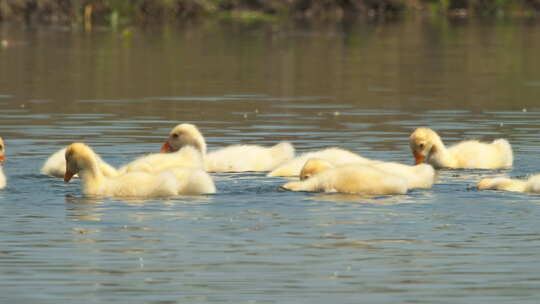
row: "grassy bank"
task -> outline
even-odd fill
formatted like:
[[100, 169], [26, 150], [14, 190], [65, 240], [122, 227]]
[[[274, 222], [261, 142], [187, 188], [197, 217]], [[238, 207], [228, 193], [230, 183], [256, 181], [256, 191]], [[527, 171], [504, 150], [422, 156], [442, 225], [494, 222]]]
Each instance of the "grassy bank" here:
[[88, 26], [99, 24], [144, 23], [165, 22], [207, 17], [258, 20], [285, 18], [337, 20], [363, 15], [376, 16], [393, 15], [414, 12], [442, 15], [476, 16], [481, 15], [536, 15], [540, 10], [540, 0], [0, 0], [0, 21], [7, 22], [81, 24]]

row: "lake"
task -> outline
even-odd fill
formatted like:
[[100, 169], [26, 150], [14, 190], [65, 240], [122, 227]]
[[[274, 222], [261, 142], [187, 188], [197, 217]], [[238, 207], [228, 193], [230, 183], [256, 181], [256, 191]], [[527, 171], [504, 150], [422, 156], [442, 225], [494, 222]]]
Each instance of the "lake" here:
[[[482, 176], [524, 177], [540, 171], [540, 23], [532, 19], [488, 20], [409, 18], [384, 22], [372, 20], [335, 25], [300, 24], [216, 23], [211, 22], [113, 31], [99, 26], [91, 32], [65, 27], [24, 28], [16, 25], [0, 25], [0, 134], [6, 142], [7, 160], [3, 166], [9, 183], [0, 195], [0, 303], [326, 303], [536, 303], [540, 302], [540, 195], [478, 190], [474, 186]], [[349, 149], [366, 157], [413, 164], [407, 138], [417, 126], [430, 126], [438, 131], [447, 144], [473, 138], [489, 141], [503, 136], [513, 145], [515, 160], [513, 170], [441, 170], [432, 189], [410, 191], [407, 195], [370, 197], [336, 194], [283, 192], [277, 189], [290, 179], [265, 177], [265, 173], [212, 174], [219, 192], [213, 195], [144, 200], [100, 199], [84, 198], [78, 179], [70, 183], [40, 174], [40, 167], [50, 154], [74, 141], [88, 142], [108, 163], [118, 166], [146, 153], [157, 152], [172, 127], [183, 122], [195, 123], [202, 131], [211, 150], [237, 143], [269, 145], [285, 140], [293, 143], [298, 153], [336, 146]]]

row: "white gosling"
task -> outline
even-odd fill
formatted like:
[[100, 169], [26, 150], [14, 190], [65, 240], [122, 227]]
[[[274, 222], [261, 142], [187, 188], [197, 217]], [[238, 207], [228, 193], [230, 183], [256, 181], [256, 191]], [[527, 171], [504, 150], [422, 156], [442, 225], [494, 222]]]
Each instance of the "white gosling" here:
[[266, 175], [270, 177], [285, 176], [299, 176], [302, 169], [307, 160], [311, 158], [318, 158], [329, 162], [333, 165], [338, 165], [348, 163], [354, 163], [363, 164], [371, 162], [372, 160], [363, 157], [350, 151], [335, 147], [332, 147], [318, 151], [305, 153], [291, 160], [284, 163]]
[[[96, 153], [89, 147], [82, 143], [72, 143], [66, 150], [66, 172], [64, 178], [64, 182], [69, 182], [73, 175], [78, 173], [81, 179], [83, 194], [90, 196], [121, 197], [166, 197], [175, 196], [181, 194], [192, 194], [215, 193], [215, 187], [210, 177], [205, 172], [200, 169], [186, 169], [178, 168], [161, 172], [157, 174], [151, 174], [144, 172], [132, 172], [114, 177], [108, 177], [103, 174], [98, 163]], [[193, 181], [189, 179], [198, 179]]]
[[178, 184], [178, 193], [185, 195], [210, 194], [216, 193], [216, 188], [214, 183], [210, 175], [201, 168], [180, 168], [176, 167], [162, 172], [171, 172], [176, 177]]
[[513, 159], [513, 154], [511, 146], [506, 139], [499, 139], [495, 140], [491, 143], [483, 143], [476, 140], [471, 140], [463, 141], [448, 148], [446, 148], [438, 134], [434, 131], [428, 128], [423, 127], [415, 130], [410, 137], [410, 147], [415, 158], [416, 165], [425, 162], [437, 168], [495, 169], [512, 167]]
[[119, 174], [123, 174], [129, 172], [142, 171], [148, 173], [155, 173], [174, 168], [204, 168], [204, 162], [201, 153], [193, 147], [187, 146], [173, 153], [154, 153], [139, 158], [118, 169]]
[[327, 169], [316, 174], [305, 180], [286, 183], [282, 188], [293, 191], [337, 192], [355, 194], [378, 195], [404, 194], [408, 191], [406, 179], [387, 172], [370, 165], [354, 164], [333, 168]]
[[5, 187], [7, 183], [7, 180], [4, 174], [2, 165], [5, 160], [5, 145], [3, 140], [0, 136], [0, 189], [6, 188]]
[[[42, 167], [40, 171], [43, 174], [55, 177], [62, 178], [64, 177], [66, 170], [66, 161], [65, 156], [67, 148], [63, 148], [52, 154], [45, 162]], [[110, 177], [116, 176], [120, 173], [113, 167], [104, 161], [96, 153], [96, 159], [98, 163], [100, 169], [103, 175]]]
[[[366, 165], [369, 165], [384, 171], [404, 178], [407, 184], [407, 189], [424, 188], [431, 188], [435, 179], [435, 171], [431, 165], [425, 164], [421, 164], [413, 166], [403, 164], [394, 162], [373, 161]], [[305, 164], [300, 174], [300, 179], [303, 180], [307, 179], [312, 176], [327, 169], [336, 167], [330, 162], [320, 159], [314, 159], [309, 159]], [[340, 165], [340, 167], [350, 165], [345, 163], [344, 165]]]
[[489, 178], [485, 178], [479, 181], [476, 188], [483, 190], [501, 190], [506, 191], [519, 192], [540, 193], [540, 173], [532, 176], [525, 180], [517, 179], [512, 179], [503, 177]]
[[193, 146], [202, 153], [205, 163], [205, 167], [208, 172], [235, 172], [258, 171], [269, 171], [286, 161], [291, 160], [294, 156], [294, 149], [290, 143], [286, 142], [282, 142], [271, 147], [266, 147], [255, 145], [232, 145], [219, 150], [207, 153], [207, 148], [205, 140], [203, 136], [195, 125], [185, 123], [177, 125], [170, 133], [167, 140], [161, 148], [161, 152], [173, 152], [185, 146]]

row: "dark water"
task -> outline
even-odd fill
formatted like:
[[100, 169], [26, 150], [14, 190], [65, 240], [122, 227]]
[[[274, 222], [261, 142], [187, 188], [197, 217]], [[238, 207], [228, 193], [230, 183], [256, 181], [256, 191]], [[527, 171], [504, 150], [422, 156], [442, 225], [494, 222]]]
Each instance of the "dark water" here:
[[[4, 167], [9, 186], [0, 192], [0, 303], [212, 303], [539, 303], [540, 297], [540, 196], [492, 191], [480, 192], [473, 187], [480, 178], [489, 175], [525, 176], [540, 171], [540, 100], [540, 24], [526, 20], [487, 22], [469, 21], [413, 20], [387, 23], [365, 23], [331, 27], [272, 25], [208, 24], [150, 29], [132, 29], [132, 36], [99, 28], [90, 34], [67, 28], [25, 28], [3, 25], [0, 32], [0, 108], [0, 133], [9, 149]], [[368, 198], [348, 195], [279, 192], [277, 188], [287, 180], [253, 173], [214, 175], [218, 190], [217, 195], [156, 200], [89, 199], [82, 197], [78, 181], [70, 183], [40, 175], [39, 170], [47, 155], [74, 141], [86, 141], [109, 162], [118, 166], [142, 154], [157, 151], [169, 130], [179, 122], [195, 122], [205, 135], [211, 150], [235, 143], [271, 144], [283, 140], [291, 141], [300, 152], [336, 145], [367, 157], [412, 163], [407, 138], [414, 127], [428, 125], [438, 130], [448, 144], [464, 138], [492, 139], [506, 137], [515, 149], [515, 166], [511, 171], [442, 170], [433, 189], [412, 191], [405, 195]]]

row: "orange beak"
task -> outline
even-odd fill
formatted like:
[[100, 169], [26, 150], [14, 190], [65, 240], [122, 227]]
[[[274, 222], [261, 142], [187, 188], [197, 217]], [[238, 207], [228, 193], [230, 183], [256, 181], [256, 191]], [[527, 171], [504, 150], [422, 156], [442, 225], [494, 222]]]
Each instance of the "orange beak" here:
[[422, 153], [418, 152], [414, 151], [416, 152], [413, 152], [413, 154], [415, 158], [415, 164], [417, 165], [423, 163], [425, 161], [425, 157]]
[[66, 171], [64, 177], [64, 182], [66, 182], [66, 183], [70, 181], [75, 174], [75, 173], [68, 171]]
[[5, 156], [4, 155], [0, 155], [0, 163], [4, 162], [5, 160]]
[[174, 150], [172, 146], [170, 145], [168, 141], [166, 141], [162, 146], [160, 150], [161, 153], [167, 153], [174, 152]]

